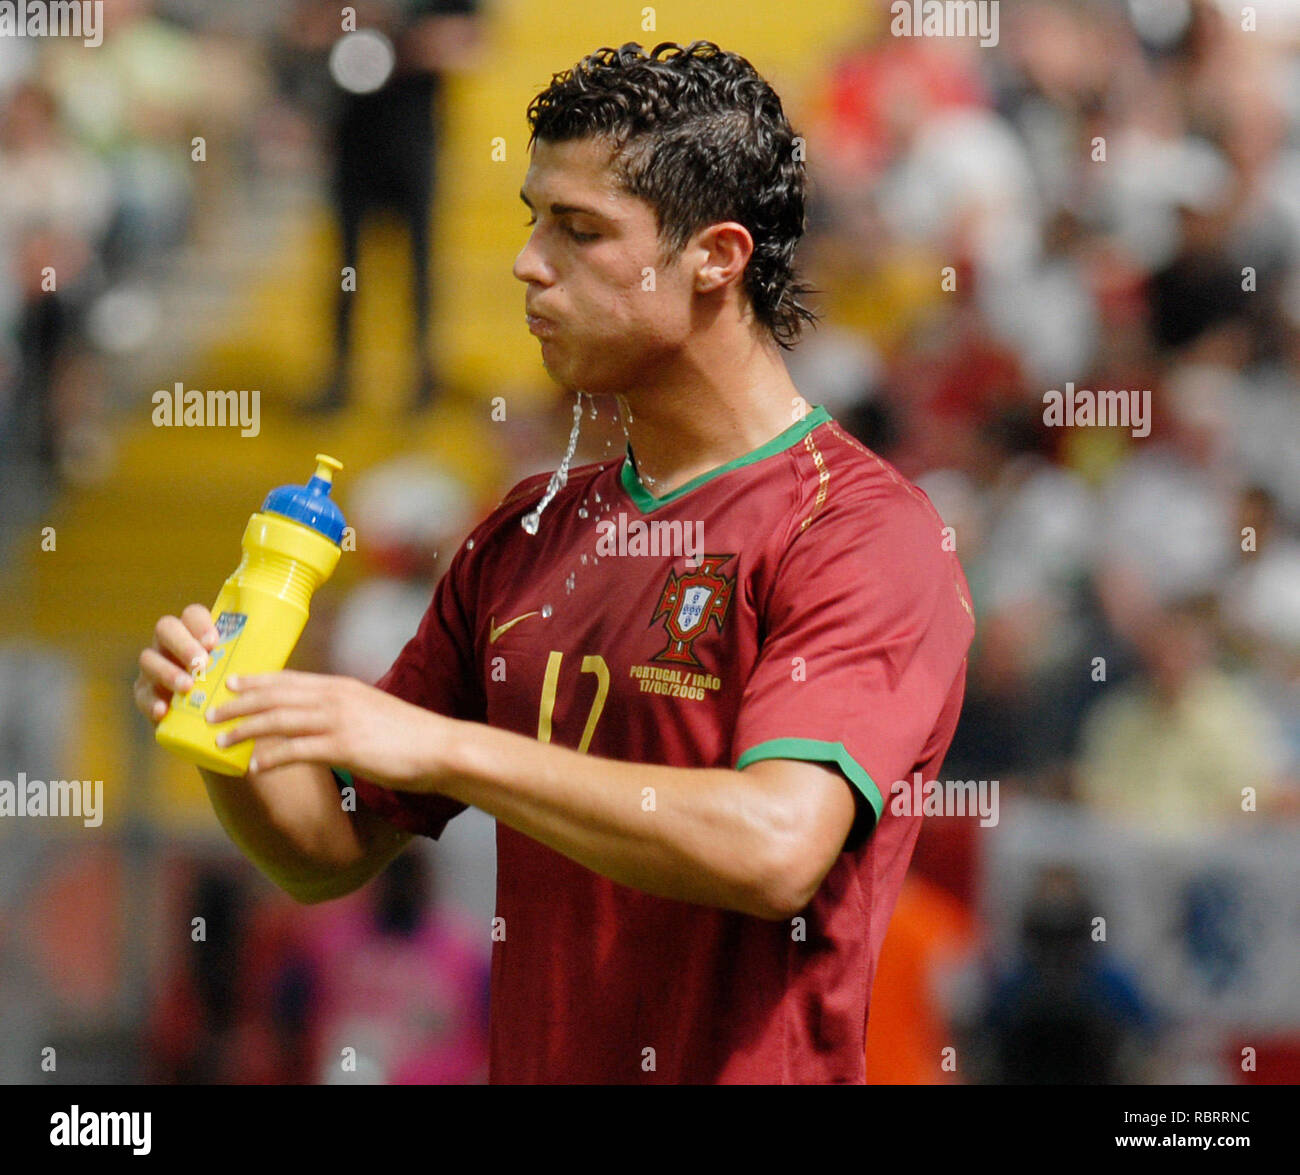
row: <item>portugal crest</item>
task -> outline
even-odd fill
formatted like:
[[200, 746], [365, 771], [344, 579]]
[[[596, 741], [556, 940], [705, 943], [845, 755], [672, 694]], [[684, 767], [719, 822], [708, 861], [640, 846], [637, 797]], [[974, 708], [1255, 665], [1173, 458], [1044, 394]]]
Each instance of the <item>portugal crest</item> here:
[[735, 556], [727, 555], [704, 555], [699, 568], [680, 576], [670, 569], [660, 600], [652, 617], [652, 624], [662, 618], [669, 637], [667, 646], [652, 657], [653, 661], [703, 667], [691, 648], [693, 642], [705, 633], [711, 620], [720, 632], [730, 605], [736, 576], [723, 576], [719, 569]]

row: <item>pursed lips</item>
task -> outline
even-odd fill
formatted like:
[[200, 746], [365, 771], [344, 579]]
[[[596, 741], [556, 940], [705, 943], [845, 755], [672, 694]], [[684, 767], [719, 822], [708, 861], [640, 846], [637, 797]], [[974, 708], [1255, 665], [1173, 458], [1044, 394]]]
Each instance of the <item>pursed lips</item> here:
[[540, 337], [548, 336], [554, 332], [555, 327], [552, 321], [542, 316], [526, 312], [526, 320], [530, 333]]

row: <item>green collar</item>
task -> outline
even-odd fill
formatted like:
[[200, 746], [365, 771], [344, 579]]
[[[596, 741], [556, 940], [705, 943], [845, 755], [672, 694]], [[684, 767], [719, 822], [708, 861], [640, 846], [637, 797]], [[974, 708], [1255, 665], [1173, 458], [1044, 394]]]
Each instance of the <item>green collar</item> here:
[[763, 445], [694, 478], [662, 497], [654, 497], [646, 490], [636, 470], [630, 444], [620, 471], [620, 480], [624, 488], [641, 513], [649, 513], [680, 498], [701, 485], [721, 475], [737, 468], [755, 463], [790, 448], [816, 427], [831, 420], [829, 412], [823, 406], [816, 406], [800, 420]]

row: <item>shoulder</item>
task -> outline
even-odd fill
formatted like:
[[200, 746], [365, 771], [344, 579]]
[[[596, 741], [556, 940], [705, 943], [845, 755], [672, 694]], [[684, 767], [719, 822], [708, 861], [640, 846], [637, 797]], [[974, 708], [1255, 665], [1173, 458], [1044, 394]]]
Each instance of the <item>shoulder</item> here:
[[847, 433], [833, 418], [809, 432], [802, 445], [791, 449], [791, 468], [795, 481], [796, 513], [786, 537], [786, 547], [794, 548], [806, 535], [814, 546], [824, 541], [853, 550], [892, 548], [896, 552], [909, 551], [936, 564], [944, 562], [956, 545], [927, 495], [887, 461]]
[[939, 617], [969, 644], [974, 629], [974, 612], [967, 583], [956, 552], [956, 539], [924, 492], [879, 455], [869, 450], [832, 419], [811, 431], [791, 452], [795, 503], [777, 552], [776, 574], [768, 604], [807, 596], [811, 592], [832, 597], [866, 615], [926, 618], [927, 624]]

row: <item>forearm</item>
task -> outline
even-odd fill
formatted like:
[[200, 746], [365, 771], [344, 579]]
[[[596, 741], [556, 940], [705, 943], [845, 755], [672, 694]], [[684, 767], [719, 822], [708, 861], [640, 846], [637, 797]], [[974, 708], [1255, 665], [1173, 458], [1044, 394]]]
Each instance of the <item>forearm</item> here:
[[[234, 778], [200, 769], [214, 812], [233, 842], [248, 859], [273, 882], [301, 900], [315, 901], [349, 892], [375, 871], [370, 858], [377, 850], [390, 847], [394, 854], [407, 839], [406, 834], [377, 822], [364, 823], [343, 809], [333, 775], [325, 766], [296, 764]], [[373, 841], [389, 832], [392, 846], [379, 846]]]
[[435, 790], [488, 812], [502, 822], [603, 875], [628, 886], [665, 897], [722, 907], [773, 919], [787, 914], [786, 902], [776, 897], [784, 885], [780, 865], [797, 834], [795, 812], [788, 797], [764, 790], [755, 780], [730, 769], [688, 769], [603, 759], [478, 724], [453, 722], [436, 751]]
[[222, 737], [221, 746], [256, 739], [255, 760], [263, 771], [294, 763], [332, 764], [393, 791], [440, 794], [487, 812], [508, 826], [615, 881], [653, 894], [779, 919], [797, 912], [809, 902], [844, 846], [854, 821], [855, 798], [845, 777], [830, 765], [775, 759], [755, 762], [744, 770], [669, 767], [598, 758], [479, 723], [450, 719], [352, 679], [286, 671], [227, 682], [237, 696], [212, 713], [215, 722], [243, 719]]

